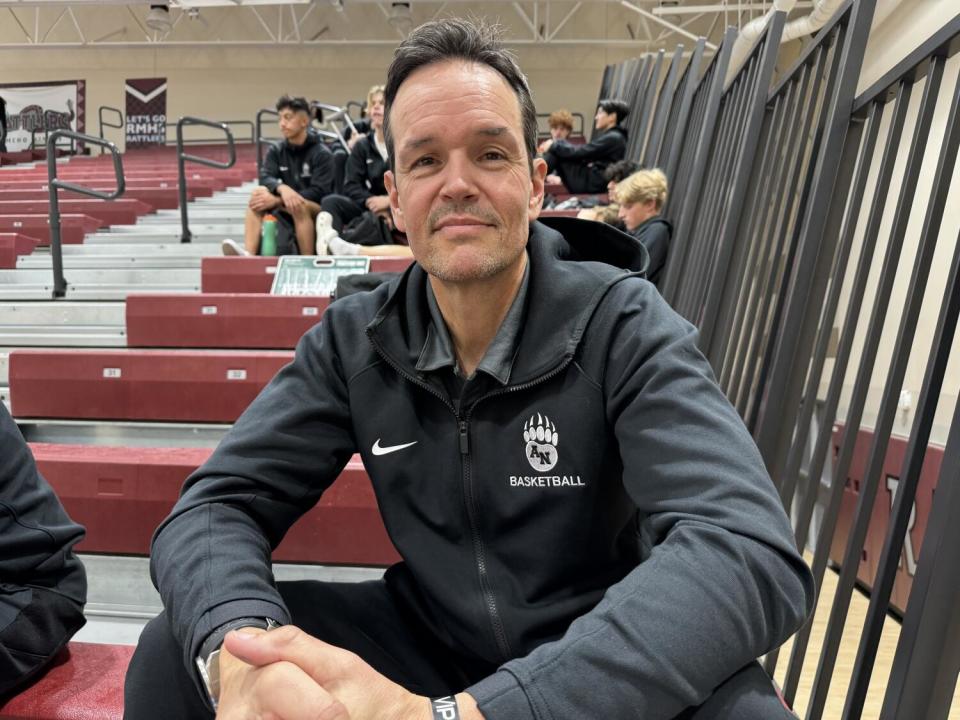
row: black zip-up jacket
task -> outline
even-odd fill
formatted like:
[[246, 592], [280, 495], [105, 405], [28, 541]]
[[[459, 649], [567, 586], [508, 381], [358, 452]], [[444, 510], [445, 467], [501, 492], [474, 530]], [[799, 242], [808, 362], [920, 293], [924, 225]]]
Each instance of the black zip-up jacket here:
[[562, 161], [574, 161], [587, 165], [590, 171], [590, 185], [597, 187], [606, 187], [606, 181], [603, 174], [607, 166], [624, 158], [626, 153], [627, 143], [627, 132], [625, 128], [618, 125], [595, 135], [588, 143], [577, 145], [562, 139], [555, 140], [551, 145], [549, 152]]
[[384, 159], [376, 148], [374, 130], [356, 142], [346, 162], [344, 185], [344, 193], [361, 206], [365, 205], [366, 200], [374, 196], [382, 196], [387, 194], [383, 178], [385, 173], [389, 168], [388, 162]]
[[86, 599], [86, 577], [84, 568], [71, 548], [85, 536], [84, 528], [69, 519], [55, 493], [39, 473], [32, 455], [16, 425], [4, 406], [0, 403], [0, 698], [24, 684], [46, 666], [84, 623], [83, 609]]
[[326, 147], [317, 133], [308, 130], [305, 142], [301, 145], [294, 145], [285, 140], [271, 145], [264, 159], [259, 178], [260, 184], [275, 194], [281, 181], [297, 192], [305, 199], [319, 204], [322, 198], [333, 191], [334, 183], [334, 166], [332, 154]]
[[[696, 331], [669, 308], [651, 283], [597, 259], [602, 251], [619, 267], [636, 266], [641, 246], [625, 237], [628, 256], [614, 257], [608, 244], [597, 242], [596, 223], [570, 221], [561, 234], [537, 222], [531, 225], [527, 306], [510, 376], [505, 385], [490, 377], [462, 398], [458, 414], [440, 378], [415, 368], [432, 330], [424, 271], [415, 263], [395, 282], [333, 302], [321, 323], [302, 337], [295, 356], [242, 415], [207, 463], [190, 477], [176, 506], [153, 539], [152, 571], [189, 669], [205, 636], [233, 618], [268, 616], [286, 623], [291, 619], [270, 579], [270, 554], [291, 524], [317, 501], [356, 450], [366, 464], [389, 535], [404, 560], [387, 572], [387, 580], [442, 642], [501, 668], [468, 688], [489, 720], [667, 719], [702, 701], [729, 675], [789, 637], [807, 617], [815, 595], [811, 574], [795, 549], [790, 525], [749, 433], [719, 389], [696, 343]], [[372, 447], [415, 443], [401, 452], [375, 456]]]
[[659, 287], [662, 271], [667, 259], [669, 247], [673, 229], [671, 223], [658, 215], [645, 221], [629, 233], [644, 245], [650, 255], [650, 262], [647, 272], [647, 278], [653, 283]]

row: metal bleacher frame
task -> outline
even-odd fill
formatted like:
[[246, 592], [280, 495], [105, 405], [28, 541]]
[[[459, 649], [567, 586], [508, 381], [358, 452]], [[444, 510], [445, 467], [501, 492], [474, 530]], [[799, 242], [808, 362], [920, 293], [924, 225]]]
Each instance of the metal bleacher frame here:
[[[822, 719], [893, 428], [899, 394], [916, 340], [916, 329], [960, 143], [960, 86], [943, 93], [941, 81], [946, 60], [960, 51], [960, 15], [861, 96], [855, 96], [876, 0], [848, 0], [772, 86], [771, 79], [784, 17], [775, 15], [744, 65], [718, 97], [718, 83], [726, 73], [730, 38], [725, 38], [696, 89], [666, 215], [677, 227], [663, 290], [669, 302], [700, 329], [700, 343], [722, 387], [751, 429], [788, 512], [792, 510], [798, 547], [805, 548], [829, 453], [834, 455], [811, 567], [820, 587], [835, 539], [840, 538], [843, 558], [806, 714], [807, 720]], [[960, 666], [960, 524], [960, 405], [954, 410], [937, 486], [881, 712], [882, 718], [947, 718]], [[915, 498], [960, 311], [960, 248], [954, 250], [890, 517], [870, 594], [870, 604], [841, 718], [851, 720], [861, 716]], [[848, 533], [839, 536], [837, 521], [888, 310], [900, 315], [896, 338]], [[918, 198], [917, 183], [935, 109], [945, 103], [951, 108], [928, 198]], [[900, 187], [874, 296], [864, 297], [893, 178]], [[812, 625], [811, 621], [794, 637], [783, 690], [789, 704], [795, 701]], [[914, 201], [926, 208], [918, 249], [909, 269], [900, 256]], [[856, 376], [845, 419], [837, 417], [840, 395], [849, 370]], [[890, 308], [894, 278], [909, 275], [904, 307]], [[911, 91], [923, 87], [907, 148], [905, 135]], [[857, 367], [850, 365], [855, 333], [869, 314]], [[849, 295], [839, 335], [835, 328], [845, 277]], [[820, 395], [827, 357], [834, 359], [825, 400]], [[779, 655], [775, 650], [764, 658], [767, 671], [774, 673]], [[858, 256], [852, 252], [858, 224], [865, 226]], [[833, 445], [834, 423], [844, 421], [839, 447]], [[870, 197], [870, 212], [860, 221], [863, 198]], [[608, 68], [605, 84], [617, 74]]]

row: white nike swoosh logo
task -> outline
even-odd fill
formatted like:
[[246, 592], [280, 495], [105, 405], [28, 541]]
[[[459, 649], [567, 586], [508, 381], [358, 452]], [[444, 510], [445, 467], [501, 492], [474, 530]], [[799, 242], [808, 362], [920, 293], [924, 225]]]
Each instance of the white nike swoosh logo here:
[[380, 446], [380, 439], [377, 439], [372, 448], [373, 455], [380, 456], [395, 452], [415, 445], [419, 441], [415, 441], [408, 443], [399, 445], [384, 447]]

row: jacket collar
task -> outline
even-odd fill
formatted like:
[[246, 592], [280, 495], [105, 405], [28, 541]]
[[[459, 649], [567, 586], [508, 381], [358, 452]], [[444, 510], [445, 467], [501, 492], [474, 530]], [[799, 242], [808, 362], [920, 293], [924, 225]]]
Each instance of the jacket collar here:
[[[642, 274], [647, 262], [647, 253], [634, 239], [609, 225], [566, 218], [552, 218], [531, 224], [528, 246], [529, 268], [526, 318], [520, 332], [510, 378], [511, 386], [527, 383], [560, 367], [572, 358], [594, 311], [609, 288], [623, 278]], [[430, 337], [432, 325], [426, 290], [427, 273], [415, 262], [391, 288], [388, 298], [367, 327], [367, 333], [374, 345], [392, 365], [409, 376], [422, 379], [423, 371], [416, 368]]]

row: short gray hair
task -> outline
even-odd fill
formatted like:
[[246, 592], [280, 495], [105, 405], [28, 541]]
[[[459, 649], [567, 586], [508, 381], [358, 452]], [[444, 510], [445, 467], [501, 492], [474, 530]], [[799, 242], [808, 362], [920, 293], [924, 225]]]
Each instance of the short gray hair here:
[[458, 59], [488, 66], [500, 74], [515, 92], [519, 103], [524, 141], [530, 167], [536, 154], [537, 126], [536, 111], [527, 81], [512, 54], [503, 48], [500, 28], [483, 22], [460, 19], [444, 19], [426, 23], [413, 30], [397, 49], [388, 71], [385, 93], [384, 133], [391, 169], [395, 166], [395, 150], [390, 124], [391, 108], [401, 85], [411, 73], [420, 67], [450, 59]]

